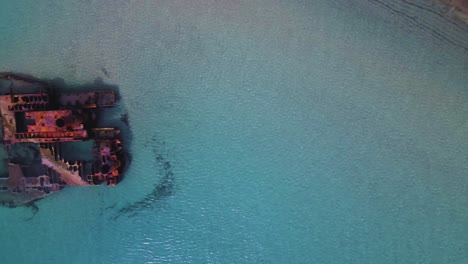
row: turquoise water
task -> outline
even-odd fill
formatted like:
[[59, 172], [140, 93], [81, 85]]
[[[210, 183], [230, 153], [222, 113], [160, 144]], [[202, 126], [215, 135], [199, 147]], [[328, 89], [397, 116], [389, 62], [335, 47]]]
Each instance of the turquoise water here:
[[465, 27], [447, 20], [427, 1], [354, 1], [280, 1], [270, 0], [248, 1], [96, 1], [83, 1], [9, 1], [0, 8], [0, 71], [18, 71], [44, 78], [62, 77], [71, 85], [91, 82], [98, 78], [119, 86], [123, 98], [121, 108], [128, 113], [133, 133], [132, 166], [125, 180], [116, 187], [68, 188], [39, 202], [39, 211], [34, 217], [31, 208], [0, 209], [0, 263], [468, 263], [468, 257], [468, 161], [468, 74], [468, 36]]

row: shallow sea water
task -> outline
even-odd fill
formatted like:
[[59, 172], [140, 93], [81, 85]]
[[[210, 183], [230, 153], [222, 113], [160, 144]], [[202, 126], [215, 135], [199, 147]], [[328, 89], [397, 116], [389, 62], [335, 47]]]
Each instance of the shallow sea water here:
[[430, 2], [421, 0], [383, 2], [371, 0], [300, 1], [296, 0], [222, 1], [20, 1], [3, 2], [0, 9], [0, 71], [17, 71], [43, 78], [62, 77], [69, 84], [89, 83], [99, 78], [121, 88], [122, 112], [127, 111], [133, 135], [131, 150], [133, 162], [125, 180], [116, 187], [69, 188], [38, 202], [39, 211], [34, 216], [30, 208], [0, 209], [0, 263], [468, 263], [468, 161], [468, 73], [468, 43], [467, 28], [444, 18]]

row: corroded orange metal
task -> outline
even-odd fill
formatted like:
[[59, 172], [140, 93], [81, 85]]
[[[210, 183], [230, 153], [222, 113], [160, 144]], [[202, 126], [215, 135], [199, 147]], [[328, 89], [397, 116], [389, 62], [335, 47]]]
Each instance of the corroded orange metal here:
[[[8, 191], [13, 196], [21, 195], [23, 202], [16, 202], [19, 204], [38, 199], [52, 192], [58, 191], [67, 185], [81, 186], [102, 184], [115, 185], [120, 181], [124, 169], [128, 163], [128, 158], [118, 137], [121, 130], [113, 128], [95, 128], [98, 124], [99, 108], [115, 107], [117, 97], [115, 91], [107, 89], [81, 92], [59, 92], [46, 81], [37, 80], [33, 77], [19, 75], [12, 73], [0, 73], [0, 79], [10, 82], [9, 94], [0, 96], [0, 121], [2, 132], [2, 143], [9, 156], [8, 161], [8, 178], [0, 179], [0, 191]], [[88, 149], [90, 155], [77, 153], [81, 155], [68, 155], [70, 151], [62, 142], [83, 141], [92, 140], [93, 149]], [[17, 86], [29, 91], [29, 93], [14, 93]], [[11, 202], [11, 206], [15, 206], [15, 202]], [[22, 157], [27, 157], [23, 163]]]
[[25, 116], [28, 123], [26, 132], [15, 134], [17, 140], [21, 142], [24, 141], [30, 141], [31, 138], [37, 138], [37, 141], [41, 142], [54, 141], [66, 141], [81, 140], [87, 138], [87, 132], [84, 128], [82, 116], [79, 115], [70, 110], [55, 110], [51, 111], [41, 111], [27, 112]]

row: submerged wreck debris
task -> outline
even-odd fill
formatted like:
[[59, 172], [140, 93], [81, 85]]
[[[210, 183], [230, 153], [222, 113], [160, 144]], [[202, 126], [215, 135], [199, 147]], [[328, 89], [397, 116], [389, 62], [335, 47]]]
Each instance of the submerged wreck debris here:
[[104, 66], [103, 68], [102, 66], [101, 71], [107, 78], [110, 78], [110, 76], [106, 68]]
[[174, 193], [175, 182], [174, 178], [173, 167], [170, 161], [168, 161], [160, 152], [159, 154], [154, 148], [153, 150], [155, 161], [161, 169], [162, 173], [162, 177], [155, 185], [152, 191], [144, 196], [143, 198], [126, 206], [125, 206], [118, 210], [112, 220], [116, 220], [123, 215], [128, 215], [132, 217], [136, 215], [143, 209], [148, 208], [154, 206], [154, 203], [162, 200], [173, 195]]
[[116, 105], [117, 97], [116, 91], [107, 89], [76, 92], [60, 92], [48, 82], [40, 81], [28, 76], [23, 76], [10, 73], [0, 73], [0, 87], [7, 82], [8, 88], [7, 94], [0, 95], [0, 118], [2, 143], [4, 151], [7, 156], [7, 173], [0, 175], [0, 205], [11, 207], [22, 205], [30, 206], [36, 214], [39, 208], [33, 202], [47, 195], [58, 191], [68, 185], [85, 186], [105, 184], [114, 185], [121, 181], [124, 172], [129, 162], [128, 154], [123, 146], [120, 130], [114, 127], [99, 127], [101, 110]]
[[25, 204], [26, 207], [30, 207], [32, 211], [32, 215], [28, 218], [24, 220], [27, 221], [28, 221], [33, 219], [35, 215], [39, 212], [39, 208], [36, 204], [35, 201], [30, 201]]

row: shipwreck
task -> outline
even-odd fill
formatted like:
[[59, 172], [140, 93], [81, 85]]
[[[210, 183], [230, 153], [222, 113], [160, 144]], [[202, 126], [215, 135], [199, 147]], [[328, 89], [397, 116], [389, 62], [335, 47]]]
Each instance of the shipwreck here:
[[7, 91], [0, 96], [0, 109], [1, 141], [4, 151], [3, 166], [6, 170], [0, 176], [0, 205], [12, 207], [28, 203], [59, 191], [66, 186], [115, 185], [119, 183], [129, 162], [128, 157], [120, 136], [120, 130], [115, 127], [100, 127], [100, 117], [99, 113], [102, 109], [114, 107], [117, 100], [116, 91], [107, 89], [75, 92], [67, 90], [59, 91], [48, 83], [40, 80], [9, 73], [0, 73], [0, 81], [4, 83]]

